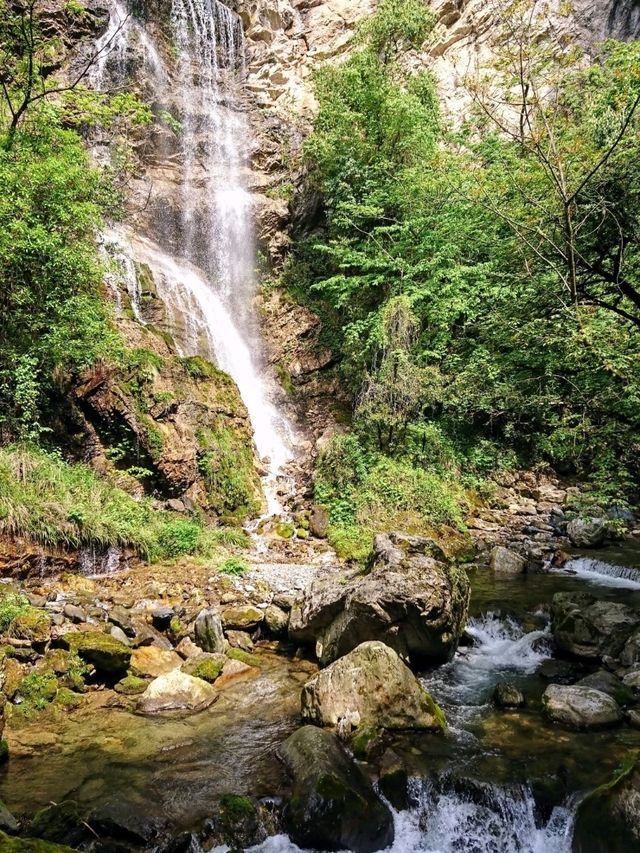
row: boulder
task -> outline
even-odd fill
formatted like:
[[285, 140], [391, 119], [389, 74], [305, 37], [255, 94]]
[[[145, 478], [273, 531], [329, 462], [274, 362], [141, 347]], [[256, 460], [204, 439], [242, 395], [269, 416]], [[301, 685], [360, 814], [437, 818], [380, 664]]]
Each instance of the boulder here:
[[204, 652], [197, 655], [193, 655], [185, 662], [183, 662], [181, 667], [182, 671], [194, 677], [199, 678], [207, 682], [212, 683], [219, 677], [228, 659], [223, 655], [207, 653]]
[[228, 630], [226, 633], [227, 641], [230, 647], [243, 650], [250, 653], [254, 648], [254, 644], [250, 636], [247, 632], [241, 631]]
[[577, 685], [568, 686], [558, 685], [549, 685], [542, 697], [543, 708], [548, 717], [554, 721], [576, 729], [591, 729], [607, 727], [619, 723], [622, 719], [622, 713], [618, 705], [613, 698], [599, 690]]
[[175, 615], [174, 608], [167, 606], [159, 606], [154, 609], [151, 614], [152, 623], [155, 628], [160, 631], [167, 631], [171, 622]]
[[626, 667], [633, 666], [640, 663], [640, 630], [636, 630], [629, 638], [625, 644], [620, 655], [620, 661], [622, 665]]
[[181, 667], [183, 660], [175, 651], [164, 650], [154, 646], [142, 646], [134, 651], [131, 657], [130, 666], [132, 673], [137, 676], [142, 677], [148, 676], [154, 678], [168, 673], [177, 668]]
[[608, 534], [608, 524], [605, 518], [577, 518], [571, 521], [567, 525], [567, 535], [574, 546], [581, 548], [589, 548], [601, 546]]
[[497, 707], [507, 709], [518, 708], [524, 706], [525, 702], [525, 698], [522, 692], [512, 684], [507, 682], [502, 681], [497, 683], [494, 690], [493, 697], [494, 702]]
[[136, 710], [142, 714], [152, 714], [175, 711], [195, 713], [208, 707], [217, 699], [217, 694], [213, 687], [205, 681], [191, 676], [176, 669], [169, 673], [158, 677], [149, 685], [138, 701]]
[[377, 729], [422, 729], [440, 731], [445, 729], [444, 714], [393, 649], [378, 641], [367, 641], [319, 672], [304, 686], [302, 693], [302, 716], [305, 721], [322, 726], [336, 726], [341, 733], [348, 734], [354, 729], [362, 726]]
[[602, 692], [610, 696], [620, 705], [625, 705], [633, 701], [633, 692], [629, 687], [624, 685], [620, 679], [612, 673], [606, 670], [599, 670], [586, 676], [576, 683], [579, 686], [589, 687]]
[[350, 850], [356, 853], [372, 853], [390, 846], [394, 837], [393, 817], [390, 810], [375, 791], [360, 767], [344, 752], [335, 736], [314, 726], [305, 726], [294, 733], [280, 746], [279, 755], [292, 779], [292, 794], [284, 809], [283, 816], [284, 827], [294, 842], [302, 847], [326, 850]]
[[575, 825], [572, 849], [573, 853], [628, 853], [640, 849], [640, 765], [631, 758], [615, 771], [613, 779], [603, 780], [605, 782], [582, 800], [578, 808]]
[[65, 633], [59, 640], [63, 647], [76, 652], [81, 659], [88, 663], [93, 665], [98, 673], [110, 677], [120, 677], [124, 675], [129, 665], [132, 653], [131, 649], [108, 634], [95, 631], [75, 632]]
[[252, 605], [238, 606], [225, 608], [222, 613], [222, 623], [225, 629], [248, 631], [254, 630], [261, 624], [264, 618], [264, 612], [258, 608]]
[[640, 692], [640, 667], [636, 667], [625, 673], [622, 679], [623, 685], [633, 691]]
[[526, 561], [521, 555], [502, 546], [496, 546], [491, 550], [489, 566], [496, 574], [507, 575], [514, 575], [521, 574], [525, 571]]
[[463, 568], [443, 563], [444, 553], [432, 540], [422, 537], [391, 533], [377, 536], [366, 573], [353, 576], [347, 583], [342, 583], [333, 576], [315, 580], [292, 610], [289, 627], [289, 638], [298, 643], [316, 643], [316, 655], [323, 664], [331, 663], [368, 640], [379, 640], [415, 664], [446, 661], [454, 652], [467, 618], [470, 588], [467, 575]]
[[319, 506], [314, 506], [311, 511], [311, 514], [309, 520], [309, 528], [312, 535], [318, 538], [324, 539], [327, 535], [329, 524], [329, 514], [326, 508]]
[[182, 658], [187, 660], [190, 658], [203, 653], [203, 650], [188, 637], [184, 637], [178, 644], [176, 647], [176, 651]]
[[605, 656], [617, 657], [635, 628], [640, 624], [640, 614], [624, 604], [609, 601], [599, 600], [587, 593], [555, 593], [551, 608], [551, 629], [557, 646], [561, 650], [577, 657], [597, 660]]
[[266, 626], [270, 634], [276, 637], [286, 636], [289, 622], [289, 614], [274, 604], [270, 604], [265, 611], [264, 617]]
[[205, 652], [219, 654], [224, 653], [224, 637], [222, 623], [217, 613], [214, 609], [209, 608], [201, 611], [198, 615], [195, 621], [194, 628], [195, 643]]

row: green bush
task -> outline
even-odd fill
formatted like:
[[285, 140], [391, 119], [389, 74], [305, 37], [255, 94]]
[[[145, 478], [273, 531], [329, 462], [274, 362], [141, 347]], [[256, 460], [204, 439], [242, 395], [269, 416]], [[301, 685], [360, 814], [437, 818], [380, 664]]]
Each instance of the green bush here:
[[218, 569], [220, 573], [232, 576], [242, 576], [249, 571], [249, 567], [246, 562], [236, 557], [232, 556], [224, 560], [220, 565]]

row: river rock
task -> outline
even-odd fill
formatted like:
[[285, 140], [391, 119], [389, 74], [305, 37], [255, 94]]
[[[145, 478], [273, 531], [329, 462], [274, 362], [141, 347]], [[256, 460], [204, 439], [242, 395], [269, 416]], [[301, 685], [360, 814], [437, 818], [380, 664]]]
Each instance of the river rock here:
[[224, 655], [207, 653], [202, 652], [200, 654], [191, 656], [187, 661], [183, 663], [181, 668], [183, 672], [208, 682], [213, 683], [221, 673], [228, 659]]
[[6, 633], [10, 643], [12, 639], [26, 641], [36, 645], [45, 643], [50, 639], [52, 625], [50, 616], [43, 610], [30, 609], [24, 613], [15, 616], [9, 625]]
[[125, 674], [130, 662], [132, 650], [128, 647], [111, 636], [97, 631], [68, 632], [59, 640], [63, 647], [76, 652], [84, 661], [93, 665], [98, 673], [110, 677], [120, 677]]
[[620, 661], [622, 665], [628, 667], [640, 663], [640, 630], [636, 630], [629, 638], [626, 642], [620, 656]]
[[580, 548], [592, 548], [599, 547], [604, 541], [608, 532], [607, 519], [591, 517], [593, 518], [577, 518], [571, 521], [567, 525], [567, 534], [573, 545]]
[[326, 508], [317, 505], [312, 507], [309, 523], [309, 528], [312, 535], [318, 538], [324, 539], [327, 535], [329, 524], [329, 514]]
[[495, 546], [492, 550], [490, 556], [490, 567], [495, 573], [503, 575], [514, 575], [521, 574], [525, 571], [526, 561], [521, 555], [502, 546]]
[[370, 640], [380, 640], [414, 664], [445, 661], [453, 654], [466, 622], [469, 598], [469, 581], [463, 568], [443, 563], [444, 553], [431, 539], [395, 533], [377, 535], [366, 575], [358, 574], [345, 584], [333, 577], [315, 580], [292, 610], [289, 628], [289, 638], [298, 643], [316, 643], [316, 653], [321, 663], [328, 664], [351, 651], [361, 643]]
[[196, 618], [194, 625], [194, 635], [196, 644], [205, 652], [219, 654], [224, 653], [225, 646], [223, 630], [221, 619], [214, 609], [209, 608], [201, 611]]
[[317, 674], [304, 687], [302, 693], [302, 716], [304, 720], [322, 726], [334, 726], [346, 734], [359, 726], [388, 729], [423, 729], [441, 731], [445, 728], [444, 715], [396, 652], [380, 641], [367, 641]]
[[313, 726], [305, 726], [294, 733], [280, 747], [279, 754], [292, 780], [292, 794], [283, 811], [283, 823], [293, 841], [301, 847], [328, 850], [350, 850], [356, 853], [372, 853], [390, 846], [394, 837], [393, 817], [389, 809], [380, 798], [359, 766], [343, 751], [337, 738], [328, 732]]
[[289, 614], [274, 604], [270, 604], [266, 609], [264, 614], [266, 626], [271, 634], [276, 637], [286, 636], [289, 622]]
[[558, 722], [572, 728], [581, 729], [601, 728], [614, 725], [622, 720], [622, 713], [618, 705], [613, 698], [601, 691], [587, 687], [575, 685], [571, 686], [555, 685], [549, 685], [542, 697], [543, 708], [545, 712], [554, 722]]
[[156, 677], [168, 673], [182, 665], [183, 660], [175, 651], [163, 650], [154, 646], [144, 646], [135, 650], [131, 657], [130, 665], [132, 673], [140, 677]]
[[622, 679], [623, 685], [635, 692], [640, 692], [640, 667], [636, 666], [625, 674]]
[[613, 779], [602, 779], [608, 784], [602, 784], [582, 800], [578, 808], [575, 825], [572, 849], [573, 853], [629, 853], [640, 849], [640, 765], [631, 759], [624, 763], [622, 767], [615, 772]]
[[525, 698], [522, 692], [514, 685], [508, 682], [501, 681], [496, 684], [493, 695], [494, 702], [498, 708], [510, 709], [522, 707], [525, 703]]
[[171, 711], [177, 711], [194, 713], [203, 710], [211, 705], [217, 697], [216, 691], [206, 681], [193, 677], [176, 669], [169, 673], [160, 676], [153, 681], [139, 699], [137, 705], [137, 711], [142, 714], [153, 714]]
[[597, 599], [588, 593], [563, 593], [555, 593], [551, 609], [551, 629], [557, 646], [561, 650], [577, 657], [592, 659], [599, 659], [606, 655], [616, 657], [622, 650], [630, 635], [640, 623], [640, 614], [624, 604]]
[[261, 624], [264, 618], [264, 612], [258, 608], [252, 605], [227, 607], [221, 614], [222, 622], [225, 629], [248, 631], [254, 630]]
[[625, 705], [633, 701], [633, 694], [630, 688], [624, 685], [622, 681], [614, 674], [606, 670], [600, 670], [590, 674], [578, 681], [576, 685], [588, 687], [598, 690], [610, 696], [620, 705]]
[[247, 652], [251, 652], [254, 648], [254, 644], [249, 634], [244, 631], [240, 631], [228, 630], [226, 633], [227, 642], [231, 648], [240, 649]]

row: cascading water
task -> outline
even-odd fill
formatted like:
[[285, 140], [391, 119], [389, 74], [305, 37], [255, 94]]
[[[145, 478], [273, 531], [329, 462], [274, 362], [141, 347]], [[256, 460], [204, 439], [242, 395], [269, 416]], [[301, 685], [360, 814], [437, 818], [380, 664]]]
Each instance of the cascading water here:
[[569, 560], [560, 572], [574, 574], [590, 582], [605, 586], [622, 587], [633, 589], [640, 589], [640, 569], [608, 563], [598, 559], [583, 557]]
[[141, 45], [145, 65], [156, 99], [168, 98], [179, 130], [179, 152], [163, 152], [178, 166], [178, 206], [156, 199], [147, 237], [116, 232], [105, 239], [129, 293], [136, 316], [139, 320], [139, 286], [130, 271], [138, 262], [148, 265], [167, 311], [169, 323], [181, 355], [205, 355], [235, 379], [253, 425], [255, 446], [266, 473], [263, 482], [269, 515], [283, 512], [277, 495], [284, 467], [293, 457], [293, 430], [271, 399], [276, 385], [264, 369], [259, 332], [255, 317], [255, 257], [251, 197], [246, 188], [249, 130], [242, 106], [241, 78], [244, 65], [244, 35], [239, 17], [218, 0], [172, 0], [171, 25], [176, 52], [175, 73], [168, 70], [148, 33], [116, 1], [109, 29], [102, 38], [103, 45], [113, 45], [101, 55], [95, 83], [106, 89], [110, 80], [125, 81], [127, 52], [134, 39]]

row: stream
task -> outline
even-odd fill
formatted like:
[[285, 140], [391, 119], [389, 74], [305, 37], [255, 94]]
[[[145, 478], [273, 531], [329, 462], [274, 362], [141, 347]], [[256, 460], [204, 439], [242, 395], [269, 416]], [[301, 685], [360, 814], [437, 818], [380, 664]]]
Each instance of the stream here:
[[[592, 734], [570, 731], [547, 722], [541, 715], [540, 698], [547, 684], [539, 669], [554, 656], [545, 615], [554, 592], [587, 589], [599, 596], [640, 606], [640, 584], [623, 577], [618, 584], [610, 574], [573, 575], [570, 563], [566, 570], [537, 575], [498, 578], [485, 570], [472, 571], [472, 606], [465, 639], [452, 661], [422, 675], [423, 683], [445, 710], [450, 728], [446, 737], [420, 733], [393, 744], [411, 773], [411, 809], [394, 813], [396, 835], [390, 853], [570, 853], [574, 813], [582, 795], [608, 779], [630, 750], [640, 748], [640, 731], [625, 726]], [[12, 757], [0, 786], [0, 798], [17, 814], [32, 813], [50, 802], [72, 798], [104, 819], [116, 815], [119, 825], [131, 825], [132, 850], [155, 850], [149, 840], [160, 833], [197, 829], [211, 814], [212, 803], [225, 792], [277, 798], [287, 785], [276, 752], [278, 746], [298, 725], [300, 687], [309, 678], [309, 666], [272, 654], [258, 677], [229, 686], [209, 711], [183, 719], [138, 717], [92, 693], [89, 704], [62, 719], [11, 731]], [[496, 683], [503, 678], [517, 685], [527, 697], [526, 707], [515, 712], [496, 710], [490, 698]], [[273, 836], [252, 850], [256, 853], [294, 853], [299, 849], [284, 836]]]

